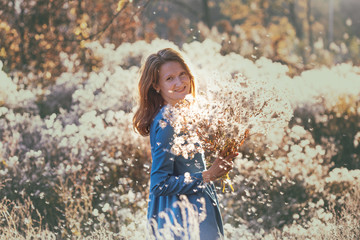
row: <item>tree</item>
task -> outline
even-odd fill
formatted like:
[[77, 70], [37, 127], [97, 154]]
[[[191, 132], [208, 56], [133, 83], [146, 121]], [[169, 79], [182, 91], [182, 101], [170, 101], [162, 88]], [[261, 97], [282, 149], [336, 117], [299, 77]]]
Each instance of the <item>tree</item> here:
[[86, 42], [95, 40], [99, 40], [104, 43], [109, 42], [113, 43], [117, 46], [123, 42], [131, 42], [146, 38], [139, 29], [141, 29], [140, 21], [134, 16], [139, 14], [147, 5], [149, 0], [130, 1], [126, 0], [115, 1], [99, 0], [79, 0], [69, 1], [61, 0], [57, 1], [35, 0], [26, 1], [4, 0], [0, 2], [2, 11], [0, 23], [0, 37], [1, 43], [0, 58], [4, 63], [6, 71], [13, 73], [17, 71], [19, 75], [26, 74], [30, 71], [37, 76], [36, 84], [48, 84], [55, 80], [57, 76], [63, 72], [60, 57], [60, 52], [65, 52], [71, 55], [76, 54], [86, 68], [91, 71], [93, 63], [91, 59], [86, 59], [84, 48]]

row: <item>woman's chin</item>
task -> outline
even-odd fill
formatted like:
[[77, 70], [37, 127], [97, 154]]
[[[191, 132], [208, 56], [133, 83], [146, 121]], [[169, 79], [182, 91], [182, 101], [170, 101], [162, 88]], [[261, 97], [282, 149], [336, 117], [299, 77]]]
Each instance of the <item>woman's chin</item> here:
[[181, 100], [184, 100], [189, 93], [185, 93], [185, 92], [179, 96], [180, 101]]

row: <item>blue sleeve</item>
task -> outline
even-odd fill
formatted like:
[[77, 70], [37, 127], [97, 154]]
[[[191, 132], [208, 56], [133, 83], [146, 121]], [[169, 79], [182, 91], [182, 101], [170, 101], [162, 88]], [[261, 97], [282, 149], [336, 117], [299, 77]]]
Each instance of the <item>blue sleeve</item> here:
[[192, 182], [185, 182], [185, 175], [174, 176], [174, 163], [175, 155], [170, 152], [173, 135], [174, 134], [173, 129], [169, 124], [163, 128], [160, 127], [159, 122], [154, 122], [155, 126], [152, 132], [153, 136], [151, 136], [152, 158], [152, 164], [150, 180], [150, 194], [157, 196], [163, 196], [179, 194], [193, 194], [204, 189], [203, 184], [202, 172], [199, 172], [190, 174]]

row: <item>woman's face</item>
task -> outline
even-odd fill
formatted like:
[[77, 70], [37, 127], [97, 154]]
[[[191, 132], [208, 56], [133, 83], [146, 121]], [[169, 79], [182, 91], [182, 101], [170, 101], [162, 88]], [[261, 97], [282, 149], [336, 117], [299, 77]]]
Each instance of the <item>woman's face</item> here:
[[170, 61], [163, 64], [162, 65], [159, 70], [159, 80], [158, 85], [154, 86], [155, 90], [159, 92], [165, 101], [165, 104], [169, 104], [174, 105], [179, 101], [185, 98], [186, 95], [189, 94], [191, 89], [190, 78], [186, 71], [179, 62], [175, 61]]

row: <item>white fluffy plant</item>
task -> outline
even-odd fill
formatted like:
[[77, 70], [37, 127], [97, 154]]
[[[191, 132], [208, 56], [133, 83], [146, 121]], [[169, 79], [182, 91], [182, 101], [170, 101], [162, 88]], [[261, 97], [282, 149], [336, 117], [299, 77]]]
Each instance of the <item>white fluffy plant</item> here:
[[[124, 236], [143, 236], [144, 223], [135, 220], [145, 217], [145, 204], [139, 205], [123, 199], [130, 187], [140, 199], [146, 199], [148, 192], [135, 189], [146, 189], [149, 175], [150, 149], [146, 139], [133, 132], [131, 120], [136, 98], [139, 68], [149, 54], [165, 47], [179, 48], [167, 40], [156, 40], [150, 43], [142, 41], [122, 44], [117, 48], [110, 44], [102, 46], [98, 43], [91, 43], [88, 47], [100, 61], [97, 71], [87, 73], [79, 67], [75, 57], [62, 55], [64, 66], [69, 69], [59, 77], [55, 85], [43, 91], [29, 86], [26, 90], [16, 78], [12, 79], [0, 70], [0, 129], [2, 135], [0, 173], [1, 179], [12, 179], [2, 191], [11, 191], [11, 186], [22, 187], [31, 182], [39, 183], [39, 188], [35, 187], [28, 192], [45, 201], [50, 200], [49, 208], [53, 208], [56, 197], [48, 198], [47, 191], [40, 180], [56, 185], [57, 179], [77, 175], [79, 181], [86, 175], [76, 174], [90, 169], [96, 187], [107, 186], [99, 191], [90, 193], [101, 203], [93, 205], [111, 226], [119, 225]], [[330, 166], [327, 162], [335, 150], [332, 144], [320, 146], [316, 145], [310, 133], [299, 126], [288, 129], [286, 134], [270, 134], [258, 119], [248, 122], [255, 132], [255, 128], [268, 133], [267, 139], [254, 137], [258, 143], [244, 147], [246, 152], [235, 161], [235, 170], [240, 173], [234, 178], [236, 195], [230, 195], [222, 199], [224, 216], [245, 217], [248, 231], [260, 225], [276, 226], [288, 212], [302, 216], [297, 207], [312, 205], [312, 200], [299, 204], [290, 193], [295, 181], [303, 184], [302, 189], [320, 196], [339, 186], [345, 188], [352, 182], [358, 181], [356, 170], [334, 169], [329, 173]], [[220, 55], [221, 45], [209, 40], [184, 44], [183, 53], [192, 65], [199, 87], [199, 97], [203, 97], [224, 108], [230, 104], [242, 119], [250, 105], [262, 106], [259, 102], [273, 94], [272, 89], [282, 96], [291, 95], [290, 101], [293, 108], [305, 106], [316, 114], [317, 109], [335, 108], [339, 97], [349, 94], [356, 98], [359, 93], [359, 67], [344, 64], [328, 69], [309, 70], [292, 79], [286, 75], [288, 67], [263, 58], [253, 62], [235, 53]], [[59, 109], [58, 113], [51, 112], [42, 119], [37, 113], [36, 99], [45, 92], [47, 105], [57, 104], [64, 91], [72, 98], [67, 109]], [[239, 239], [241, 228], [227, 225], [225, 232], [230, 239]], [[276, 101], [266, 107], [280, 111], [285, 108], [280, 101]], [[231, 128], [239, 119], [224, 120], [224, 127]], [[113, 172], [116, 179], [121, 176], [115, 184], [117, 189], [108, 187]], [[291, 200], [286, 206], [276, 205], [274, 199], [284, 199]], [[240, 106], [241, 96], [255, 101]], [[249, 78], [234, 81], [237, 73], [242, 73]], [[273, 112], [264, 109], [262, 118], [272, 117]], [[120, 208], [129, 213], [127, 220], [119, 215]], [[316, 206], [304, 214], [314, 214], [313, 210], [321, 210], [322, 206]], [[315, 117], [317, 123], [329, 120]], [[335, 195], [325, 196], [329, 202]], [[231, 217], [225, 217], [225, 222], [231, 222]], [[353, 106], [353, 112], [359, 112], [358, 108]], [[220, 72], [213, 76], [214, 68]], [[359, 142], [356, 134], [354, 145]], [[246, 218], [249, 212], [254, 218]], [[283, 125], [286, 121], [274, 122]], [[251, 233], [245, 234], [252, 240]]]
[[119, 109], [131, 112], [136, 104], [139, 73], [140, 66], [148, 55], [166, 47], [178, 48], [175, 44], [166, 40], [162, 40], [156, 39], [149, 44], [144, 41], [138, 41], [134, 43], [125, 43], [116, 48], [113, 44], [106, 44], [103, 46], [98, 42], [94, 42], [87, 44], [88, 49], [98, 58], [101, 59], [101, 68], [96, 72], [91, 72], [84, 85], [76, 90], [73, 96], [73, 100], [75, 104], [72, 106], [74, 110], [82, 113], [93, 110], [104, 111], [111, 110], [115, 111]]
[[[225, 157], [230, 154], [239, 151], [240, 147], [249, 135], [260, 134], [266, 135], [270, 128], [285, 128], [288, 124], [293, 112], [289, 102], [286, 97], [279, 88], [263, 79], [247, 79], [238, 73], [233, 77], [216, 74], [209, 78], [205, 89], [201, 89], [199, 96], [195, 99], [188, 95], [185, 100], [174, 107], [169, 106], [165, 114], [175, 131], [174, 141], [171, 150], [174, 154], [184, 156], [185, 159], [190, 158], [197, 152], [205, 152], [209, 154], [206, 159], [209, 166], [214, 158]], [[229, 184], [229, 179], [227, 175], [226, 180]], [[223, 192], [225, 186], [223, 183]]]
[[[3, 70], [3, 64], [0, 60], [0, 105], [9, 109], [22, 109], [26, 111], [30, 110], [36, 112], [37, 108], [35, 104], [36, 99], [36, 95], [32, 91], [24, 89], [24, 88], [16, 84], [16, 80], [9, 77]], [[1, 111], [5, 111], [4, 109]]]

